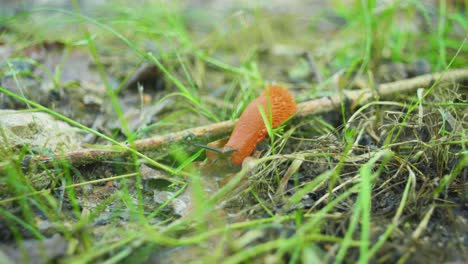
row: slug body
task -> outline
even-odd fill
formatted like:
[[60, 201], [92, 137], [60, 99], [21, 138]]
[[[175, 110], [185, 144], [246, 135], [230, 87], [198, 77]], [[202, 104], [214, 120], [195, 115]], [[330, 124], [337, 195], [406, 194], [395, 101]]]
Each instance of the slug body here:
[[263, 93], [249, 104], [241, 115], [224, 149], [235, 149], [235, 152], [231, 154], [231, 160], [233, 164], [241, 164], [246, 157], [251, 155], [257, 144], [265, 138], [268, 132], [259, 109], [260, 107], [266, 115], [267, 118], [271, 118], [272, 127], [275, 128], [295, 114], [297, 107], [293, 95], [285, 88], [277, 85], [273, 85], [266, 88]]

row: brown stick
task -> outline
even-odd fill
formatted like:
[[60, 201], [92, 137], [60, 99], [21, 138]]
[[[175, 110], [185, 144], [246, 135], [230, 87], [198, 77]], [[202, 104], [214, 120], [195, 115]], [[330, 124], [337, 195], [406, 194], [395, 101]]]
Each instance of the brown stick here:
[[[165, 135], [156, 136], [146, 139], [139, 140], [134, 142], [135, 149], [142, 153], [151, 156], [162, 155], [167, 152], [171, 146], [177, 145], [187, 149], [193, 149], [195, 143], [200, 144], [205, 144], [209, 142], [229, 135], [237, 120], [232, 120], [189, 129], [178, 132]], [[379, 85], [377, 91], [379, 97], [383, 98], [391, 96], [395, 94], [409, 92], [422, 87], [427, 88], [431, 86], [438, 81], [443, 82], [463, 83], [468, 81], [468, 69], [458, 69], [447, 71], [443, 73], [428, 74], [417, 77]], [[364, 89], [356, 91], [343, 91], [342, 95], [337, 94], [332, 96], [312, 100], [304, 102], [298, 104], [298, 112], [295, 119], [299, 119], [316, 114], [325, 113], [339, 108], [342, 99], [348, 100], [355, 105], [362, 105], [372, 100], [376, 93], [370, 89]], [[65, 160], [70, 164], [75, 166], [102, 161], [109, 160], [129, 155], [128, 150], [107, 150], [83, 149], [60, 156], [40, 160], [29, 157], [23, 160], [23, 165], [28, 165], [32, 162], [39, 163], [46, 161]]]
[[353, 91], [343, 91], [342, 95], [337, 94], [332, 96], [299, 103], [297, 116], [302, 117], [331, 111], [340, 107], [342, 98], [348, 100], [354, 105], [362, 105], [369, 102], [376, 94], [381, 98], [386, 98], [399, 93], [406, 93], [421, 88], [429, 88], [439, 80], [440, 83], [445, 82], [461, 83], [468, 82], [468, 68], [462, 69], [451, 70], [444, 73], [437, 73], [422, 75], [414, 78], [401, 80], [395, 82], [382, 84], [377, 87], [377, 93], [369, 89], [365, 89]]

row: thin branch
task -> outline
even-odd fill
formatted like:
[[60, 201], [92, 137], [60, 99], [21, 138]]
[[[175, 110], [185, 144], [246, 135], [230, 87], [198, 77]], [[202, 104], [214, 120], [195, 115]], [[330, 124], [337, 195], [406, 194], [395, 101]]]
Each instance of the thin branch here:
[[[200, 127], [193, 128], [170, 134], [156, 136], [146, 139], [135, 141], [134, 145], [137, 151], [153, 157], [163, 155], [168, 153], [170, 148], [177, 146], [188, 149], [194, 149], [196, 144], [206, 144], [217, 139], [228, 136], [235, 124], [237, 120], [231, 120]], [[390, 97], [402, 93], [407, 93], [422, 87], [429, 87], [433, 85], [437, 82], [442, 82], [463, 83], [468, 82], [468, 69], [456, 69], [441, 73], [427, 74], [413, 78], [379, 85], [377, 91], [380, 98]], [[353, 91], [343, 91], [342, 95], [337, 94], [332, 96], [316, 99], [304, 102], [298, 104], [298, 111], [293, 121], [297, 121], [309, 116], [328, 112], [339, 108], [341, 104], [340, 98], [343, 98], [353, 105], [362, 105], [372, 100], [375, 95], [375, 91], [368, 89]], [[32, 163], [50, 166], [53, 161], [64, 160], [70, 164], [75, 166], [120, 158], [130, 155], [128, 150], [112, 148], [111, 145], [108, 150], [86, 149], [52, 157], [39, 159], [29, 156], [23, 160], [23, 165], [27, 167]]]
[[[377, 87], [377, 95], [381, 98], [387, 98], [402, 93], [407, 93], [422, 88], [430, 87], [438, 81], [440, 83], [444, 82], [461, 83], [468, 82], [468, 68], [464, 69], [451, 70], [441, 73], [437, 73], [422, 75], [414, 78], [401, 80], [395, 82], [382, 84]], [[344, 98], [349, 101], [352, 105], [362, 105], [367, 103], [374, 98], [375, 94], [371, 89], [360, 89], [362, 90], [343, 91], [343, 97], [338, 94], [331, 96], [304, 102], [299, 104], [297, 116], [301, 117], [328, 112], [339, 108], [341, 104], [340, 98]]]

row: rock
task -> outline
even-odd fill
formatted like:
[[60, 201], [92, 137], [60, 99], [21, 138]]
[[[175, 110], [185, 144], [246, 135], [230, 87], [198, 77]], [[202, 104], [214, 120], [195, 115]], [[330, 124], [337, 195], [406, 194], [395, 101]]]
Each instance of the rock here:
[[173, 211], [177, 215], [183, 217], [189, 215], [193, 210], [193, 204], [190, 191], [191, 192], [190, 188], [188, 188], [180, 195], [176, 198], [172, 198], [176, 194], [168, 191], [159, 191], [155, 190], [154, 193], [154, 198], [153, 198], [156, 203], [163, 204], [170, 200], [168, 205]]
[[53, 260], [65, 255], [68, 247], [68, 242], [65, 238], [58, 234], [55, 235], [42, 241], [38, 240], [26, 240], [22, 241], [21, 245], [16, 246], [8, 245], [4, 244], [0, 245], [0, 257], [2, 258], [1, 263], [32, 263], [36, 264], [49, 263], [53, 262]]
[[62, 121], [57, 120], [48, 114], [40, 112], [26, 112], [11, 110], [0, 110], [0, 145], [16, 149], [26, 146], [36, 150], [51, 152], [71, 151], [80, 148], [82, 137], [78, 132], [79, 130]]

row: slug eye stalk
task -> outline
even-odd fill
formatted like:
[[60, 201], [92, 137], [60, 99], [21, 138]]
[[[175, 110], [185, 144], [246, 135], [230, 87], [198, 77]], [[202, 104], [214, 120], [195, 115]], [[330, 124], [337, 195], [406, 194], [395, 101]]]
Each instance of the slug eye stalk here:
[[193, 145], [198, 147], [203, 148], [207, 150], [215, 152], [220, 155], [224, 155], [228, 156], [236, 152], [238, 150], [227, 146], [222, 148], [220, 148], [213, 146], [206, 145], [194, 143]]

